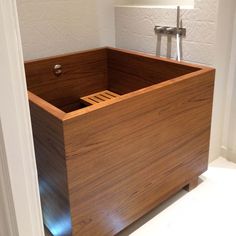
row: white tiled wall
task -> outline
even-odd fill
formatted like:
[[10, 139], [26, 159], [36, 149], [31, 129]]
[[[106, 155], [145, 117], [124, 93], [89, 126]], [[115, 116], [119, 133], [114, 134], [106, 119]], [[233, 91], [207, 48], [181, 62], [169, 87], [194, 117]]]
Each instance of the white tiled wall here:
[[[142, 51], [153, 54], [157, 54], [157, 43], [159, 43], [153, 29], [155, 25], [166, 25], [175, 26], [176, 22], [176, 13], [174, 9], [147, 8], [139, 8], [117, 7], [115, 10], [115, 16], [116, 36], [115, 36], [113, 0], [44, 0], [38, 1], [32, 0], [17, 0], [24, 54], [26, 60], [48, 56], [107, 45], [111, 46], [115, 44], [115, 37], [117, 47], [132, 49]], [[183, 26], [187, 28], [187, 37], [182, 40], [183, 56], [183, 60], [210, 65], [214, 65], [214, 59], [216, 31], [216, 24], [218, 0], [195, 0], [195, 8], [182, 10]], [[161, 39], [161, 56], [167, 56], [167, 39], [165, 35]], [[175, 58], [175, 38], [173, 38], [171, 56]]]
[[[160, 45], [160, 40], [154, 32], [154, 25], [161, 25], [176, 26], [176, 10], [174, 9], [124, 7], [116, 7], [115, 14], [116, 36], [116, 46], [118, 47], [141, 51], [153, 54], [159, 54], [158, 45]], [[182, 39], [182, 44], [183, 60], [209, 65], [214, 65], [215, 60], [216, 42], [216, 32], [217, 16], [218, 0], [195, 0], [195, 5], [194, 9], [185, 9], [181, 10], [181, 17], [183, 21], [183, 27], [187, 27], [187, 34], [186, 38]], [[167, 48], [170, 48], [166, 36], [161, 36], [161, 45], [160, 56], [170, 56], [170, 53], [167, 53]], [[175, 57], [176, 47], [175, 38], [172, 38], [172, 46], [171, 57]]]
[[25, 60], [33, 59], [81, 50], [107, 45], [114, 45], [115, 41], [114, 24], [114, 8], [112, 0], [42, 0], [38, 1], [34, 0], [17, 0], [22, 41]]

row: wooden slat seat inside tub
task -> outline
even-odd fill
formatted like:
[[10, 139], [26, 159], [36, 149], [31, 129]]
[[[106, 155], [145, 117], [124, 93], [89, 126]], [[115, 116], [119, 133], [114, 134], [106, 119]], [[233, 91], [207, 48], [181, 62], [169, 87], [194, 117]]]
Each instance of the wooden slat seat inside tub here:
[[117, 94], [108, 90], [104, 90], [106, 91], [103, 91], [96, 93], [83, 97], [80, 99], [82, 104], [89, 105], [93, 105], [109, 100], [119, 97], [120, 95]]

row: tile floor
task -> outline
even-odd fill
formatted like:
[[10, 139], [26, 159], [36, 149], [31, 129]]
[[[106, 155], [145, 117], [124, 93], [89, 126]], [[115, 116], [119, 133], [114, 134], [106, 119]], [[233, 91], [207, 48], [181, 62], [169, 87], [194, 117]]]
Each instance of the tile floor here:
[[[183, 190], [178, 193], [174, 196], [134, 224], [119, 234], [119, 236], [200, 236], [236, 236], [236, 164], [229, 162], [222, 158], [220, 158], [211, 164], [208, 171], [201, 176], [199, 187], [188, 193]], [[46, 236], [51, 235], [46, 233]]]
[[141, 220], [124, 231], [118, 236], [202, 236], [236, 236], [236, 164], [229, 162], [222, 158], [220, 158], [211, 164], [208, 171], [201, 176], [201, 181], [198, 187], [189, 193], [182, 191], [170, 199]]

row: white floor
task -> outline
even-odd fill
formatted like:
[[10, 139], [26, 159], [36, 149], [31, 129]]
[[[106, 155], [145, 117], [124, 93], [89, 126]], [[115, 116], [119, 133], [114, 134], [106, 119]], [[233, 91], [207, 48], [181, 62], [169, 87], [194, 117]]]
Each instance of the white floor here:
[[211, 164], [208, 171], [201, 176], [202, 181], [198, 187], [189, 193], [182, 191], [156, 209], [151, 213], [129, 228], [120, 234], [119, 236], [190, 236], [236, 236], [236, 164], [229, 162], [222, 158], [220, 158]]

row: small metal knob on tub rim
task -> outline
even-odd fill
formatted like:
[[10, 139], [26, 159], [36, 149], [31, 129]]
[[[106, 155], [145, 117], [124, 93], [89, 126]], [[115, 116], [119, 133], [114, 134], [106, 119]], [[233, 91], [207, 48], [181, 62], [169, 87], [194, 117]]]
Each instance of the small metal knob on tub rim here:
[[54, 64], [53, 71], [55, 76], [59, 77], [61, 75], [63, 71], [62, 70], [62, 65], [58, 64], [56, 64], [55, 66]]

